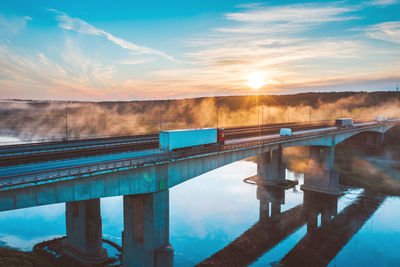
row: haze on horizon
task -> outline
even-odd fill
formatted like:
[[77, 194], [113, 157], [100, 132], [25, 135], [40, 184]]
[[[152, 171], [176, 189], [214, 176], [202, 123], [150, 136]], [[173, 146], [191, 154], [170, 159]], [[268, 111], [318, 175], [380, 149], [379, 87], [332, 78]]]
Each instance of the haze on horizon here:
[[192, 1], [154, 1], [150, 4], [143, 1], [37, 1], [16, 1], [6, 0], [0, 2], [0, 99], [18, 98], [25, 99], [120, 100], [157, 99], [205, 96], [259, 94], [284, 94], [307, 91], [378, 90], [393, 90], [400, 77], [400, 0], [342, 1], [284, 1]]

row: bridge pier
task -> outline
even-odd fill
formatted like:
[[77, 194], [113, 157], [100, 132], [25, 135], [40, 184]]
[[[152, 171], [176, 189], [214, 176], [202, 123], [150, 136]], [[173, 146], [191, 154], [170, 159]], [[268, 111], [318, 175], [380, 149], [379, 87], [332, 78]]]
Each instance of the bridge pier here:
[[282, 148], [259, 154], [258, 162], [257, 167], [257, 174], [259, 178], [261, 178], [260, 182], [265, 185], [281, 185], [285, 184], [285, 169], [282, 163]]
[[[259, 220], [274, 216], [281, 213], [281, 205], [285, 204], [285, 190], [284, 188], [264, 186], [259, 184], [257, 187], [257, 198], [260, 202], [260, 209]], [[271, 215], [269, 214], [271, 209]]]
[[327, 146], [323, 147], [319, 146], [310, 146], [310, 155], [309, 166], [308, 170], [304, 173], [304, 183], [301, 187], [302, 190], [307, 191], [319, 192], [322, 193], [336, 195], [340, 195], [338, 174], [334, 167], [334, 146]]
[[102, 246], [102, 224], [100, 210], [100, 199], [92, 199], [83, 201], [67, 202], [66, 205], [66, 238], [62, 244], [62, 251], [66, 254], [76, 259], [85, 264], [100, 264], [106, 261], [108, 257], [107, 252]]
[[122, 259], [123, 266], [173, 266], [173, 261], [174, 251], [172, 247], [169, 243], [169, 191], [165, 190], [160, 192], [137, 195], [130, 195], [124, 196], [123, 202], [124, 214], [124, 230], [122, 236], [122, 242], [123, 246]]
[[384, 133], [370, 133], [372, 134], [367, 134], [366, 139], [366, 147], [369, 149], [376, 149], [381, 146], [384, 142]]

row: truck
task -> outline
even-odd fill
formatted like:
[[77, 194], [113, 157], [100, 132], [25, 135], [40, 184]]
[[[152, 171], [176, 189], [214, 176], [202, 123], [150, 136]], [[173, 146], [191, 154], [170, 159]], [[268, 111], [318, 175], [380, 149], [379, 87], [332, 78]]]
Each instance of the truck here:
[[385, 116], [377, 116], [376, 121], [379, 122], [377, 123], [386, 121], [389, 119]]
[[194, 148], [192, 147], [207, 146], [217, 144], [223, 145], [225, 141], [224, 137], [223, 128], [203, 128], [199, 129], [185, 129], [175, 130], [159, 131], [159, 146], [161, 150], [169, 151], [173, 151]]
[[291, 136], [293, 135], [292, 130], [293, 129], [287, 128], [281, 128], [280, 131], [280, 136]]
[[353, 119], [351, 118], [337, 118], [336, 121], [336, 127], [341, 128], [352, 128], [353, 126]]

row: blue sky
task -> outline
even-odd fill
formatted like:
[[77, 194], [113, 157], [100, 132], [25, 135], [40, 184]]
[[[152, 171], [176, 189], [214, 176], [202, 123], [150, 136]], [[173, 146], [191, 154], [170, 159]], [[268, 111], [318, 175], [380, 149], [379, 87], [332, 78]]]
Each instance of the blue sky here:
[[257, 94], [282, 94], [309, 91], [360, 90], [393, 90], [400, 75], [400, 0], [388, 0], [319, 2], [281, 1], [147, 1], [14, 1], [2, 0], [0, 6], [0, 98], [98, 100], [160, 99], [199, 96]]

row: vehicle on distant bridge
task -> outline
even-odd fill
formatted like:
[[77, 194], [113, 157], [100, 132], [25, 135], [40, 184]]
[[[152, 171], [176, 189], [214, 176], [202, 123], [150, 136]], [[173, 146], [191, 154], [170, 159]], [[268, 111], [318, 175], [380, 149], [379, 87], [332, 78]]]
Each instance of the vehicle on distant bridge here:
[[223, 145], [225, 141], [223, 130], [222, 128], [203, 128], [199, 129], [183, 129], [177, 130], [159, 131], [159, 143], [160, 149], [170, 151], [181, 149], [189, 149], [193, 147], [202, 146], [207, 146], [217, 144]]
[[384, 116], [377, 116], [376, 120], [379, 124], [379, 122], [384, 122], [388, 120], [388, 117]]
[[291, 136], [293, 135], [292, 130], [293, 129], [287, 128], [281, 128], [280, 131], [280, 136]]
[[353, 119], [351, 118], [337, 118], [336, 121], [336, 127], [341, 128], [352, 128], [354, 124], [353, 123]]

